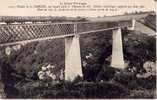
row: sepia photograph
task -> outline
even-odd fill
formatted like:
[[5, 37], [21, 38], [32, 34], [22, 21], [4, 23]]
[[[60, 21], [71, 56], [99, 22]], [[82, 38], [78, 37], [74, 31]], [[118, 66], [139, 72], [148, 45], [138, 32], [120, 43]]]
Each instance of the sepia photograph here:
[[156, 34], [156, 9], [155, 5], [157, 1], [153, 0], [147, 0], [144, 2], [133, 0], [121, 0], [123, 1], [105, 0], [100, 2], [96, 0], [89, 2], [89, 0], [82, 1], [78, 0], [78, 2], [70, 0], [66, 2], [63, 0], [51, 2], [47, 0], [44, 2], [41, 0], [28, 3], [27, 0], [16, 0], [9, 3], [9, 0], [6, 0], [6, 2], [2, 2], [0, 9], [0, 99], [156, 99]]

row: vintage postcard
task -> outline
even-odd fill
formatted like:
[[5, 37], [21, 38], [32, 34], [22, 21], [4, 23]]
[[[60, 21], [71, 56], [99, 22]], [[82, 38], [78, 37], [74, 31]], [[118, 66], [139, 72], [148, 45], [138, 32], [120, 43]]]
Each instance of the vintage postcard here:
[[156, 99], [156, 22], [156, 8], [157, 0], [1, 0], [0, 5], [0, 99]]

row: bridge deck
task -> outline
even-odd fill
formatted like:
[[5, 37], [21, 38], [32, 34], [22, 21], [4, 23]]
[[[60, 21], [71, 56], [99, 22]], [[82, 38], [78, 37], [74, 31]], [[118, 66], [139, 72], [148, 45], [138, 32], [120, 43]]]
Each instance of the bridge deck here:
[[63, 38], [67, 36], [72, 36], [76, 34], [82, 34], [94, 32], [108, 30], [120, 27], [128, 27], [132, 26], [132, 21], [130, 20], [124, 20], [124, 21], [106, 22], [101, 21], [93, 22], [85, 22], [79, 23], [81, 22], [75, 23], [50, 23], [32, 24], [1, 24], [0, 27], [0, 45], [8, 45], [15, 44], [26, 41], [37, 41], [47, 39], [59, 38]]

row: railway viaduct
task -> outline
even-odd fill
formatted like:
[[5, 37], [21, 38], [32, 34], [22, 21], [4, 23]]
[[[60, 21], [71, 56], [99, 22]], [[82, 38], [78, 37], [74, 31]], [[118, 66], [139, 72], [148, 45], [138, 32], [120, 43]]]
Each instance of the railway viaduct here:
[[6, 46], [19, 44], [25, 42], [29, 42], [45, 40], [50, 39], [61, 38], [65, 39], [65, 80], [72, 80], [76, 77], [78, 76], [82, 76], [82, 67], [80, 51], [80, 47], [79, 36], [84, 34], [88, 34], [96, 32], [108, 30], [112, 30], [112, 36], [113, 40], [112, 49], [112, 57], [111, 66], [116, 68], [123, 69], [124, 67], [124, 63], [122, 38], [121, 29], [126, 28], [131, 29], [129, 30], [134, 30], [135, 24], [135, 20], [133, 19], [126, 19], [128, 20], [108, 21], [99, 21], [81, 22], [51, 23], [43, 23], [15, 24], [1, 24], [0, 27], [0, 46]]

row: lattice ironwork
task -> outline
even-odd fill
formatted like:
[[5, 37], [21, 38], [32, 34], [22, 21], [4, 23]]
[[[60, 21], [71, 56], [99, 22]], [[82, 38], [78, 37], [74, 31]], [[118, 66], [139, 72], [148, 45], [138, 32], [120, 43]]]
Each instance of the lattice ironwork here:
[[77, 34], [81, 34], [83, 32], [87, 32], [96, 31], [104, 29], [114, 28], [119, 27], [127, 27], [132, 25], [132, 22], [130, 21], [121, 21], [117, 22], [92, 22], [68, 23], [61, 23], [55, 24], [49, 23], [43, 24], [45, 23], [37, 24], [11, 24], [7, 25], [7, 24], [0, 25], [0, 44], [9, 43], [17, 42], [21, 41], [37, 39], [42, 38], [48, 37], [61, 36], [67, 36], [73, 34], [71, 35]]
[[99, 30], [112, 28], [117, 27], [128, 27], [132, 25], [132, 22], [130, 21], [121, 21], [117, 22], [97, 22], [83, 23], [78, 23], [77, 26], [77, 31], [78, 33], [91, 31], [91, 30], [95, 31], [93, 30]]
[[53, 36], [65, 35], [70, 34], [74, 34], [74, 24], [20, 24], [16, 25], [0, 25], [0, 44], [3, 43], [9, 42], [7, 43], [20, 41], [27, 40], [41, 38]]

